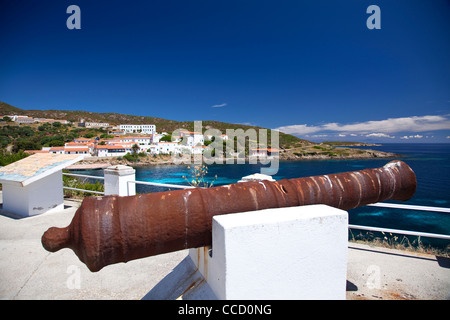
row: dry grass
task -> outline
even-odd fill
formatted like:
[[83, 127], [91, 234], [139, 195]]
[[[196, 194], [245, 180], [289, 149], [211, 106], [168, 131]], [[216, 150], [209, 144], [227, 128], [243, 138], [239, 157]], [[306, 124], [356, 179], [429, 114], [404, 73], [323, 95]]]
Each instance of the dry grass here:
[[411, 235], [409, 238], [403, 235], [401, 236], [390, 233], [381, 232], [382, 236], [377, 236], [375, 233], [368, 231], [364, 233], [360, 231], [358, 234], [354, 233], [350, 228], [349, 233], [350, 234], [349, 241], [359, 243], [377, 246], [387, 248], [400, 250], [417, 253], [422, 253], [441, 256], [446, 257], [450, 257], [450, 244], [444, 248], [440, 248], [434, 247], [430, 245], [425, 245], [422, 241], [421, 237], [419, 236], [411, 240]]

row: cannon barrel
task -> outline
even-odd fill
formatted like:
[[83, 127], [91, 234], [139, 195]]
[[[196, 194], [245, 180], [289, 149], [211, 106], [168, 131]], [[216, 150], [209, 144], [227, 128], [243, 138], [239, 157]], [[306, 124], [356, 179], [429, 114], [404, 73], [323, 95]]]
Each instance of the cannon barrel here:
[[75, 214], [69, 226], [62, 228], [51, 227], [42, 235], [42, 246], [51, 253], [64, 248], [71, 248], [79, 258], [93, 273], [108, 265], [179, 250], [210, 245], [212, 241], [212, 216], [265, 209], [316, 204], [324, 204], [345, 210], [390, 199], [406, 201], [412, 197], [416, 189], [416, 177], [412, 169], [402, 161], [393, 161], [380, 168], [276, 181], [251, 181], [204, 189], [200, 188], [161, 192], [122, 197], [116, 196], [86, 197]]

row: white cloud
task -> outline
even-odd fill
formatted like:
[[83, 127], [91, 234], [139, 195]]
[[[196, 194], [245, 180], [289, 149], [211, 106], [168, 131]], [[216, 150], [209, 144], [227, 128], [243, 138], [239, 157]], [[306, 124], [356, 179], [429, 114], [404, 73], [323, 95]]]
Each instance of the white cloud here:
[[[399, 138], [402, 139], [406, 139], [404, 140], [413, 139], [421, 139], [424, 137], [421, 135], [412, 135], [406, 136], [406, 135], [404, 136]], [[428, 137], [429, 136], [425, 137], [428, 138]]]
[[221, 104], [210, 106], [213, 108], [219, 108], [227, 106], [227, 103], [223, 103]]
[[374, 132], [391, 133], [407, 131], [418, 132], [437, 130], [450, 129], [450, 120], [442, 116], [411, 116], [413, 117], [392, 118], [376, 121], [368, 121], [359, 123], [342, 125], [335, 123], [326, 124], [322, 126], [323, 130], [328, 130], [344, 132], [359, 132], [363, 133]]
[[395, 136], [391, 136], [387, 134], [383, 133], [373, 133], [365, 135], [367, 137], [373, 137], [384, 138], [388, 138], [392, 139], [396, 137]]
[[317, 126], [308, 126], [305, 124], [301, 125], [297, 125], [285, 126], [275, 129], [287, 134], [292, 134], [303, 135], [316, 132], [321, 131], [321, 128]]
[[335, 131], [352, 136], [356, 136], [356, 134], [366, 135], [375, 134], [385, 134], [389, 138], [393, 137], [389, 134], [400, 132], [420, 132], [440, 130], [450, 130], [450, 119], [446, 116], [436, 116], [429, 115], [425, 116], [416, 116], [396, 118], [389, 118], [384, 120], [370, 121], [349, 124], [329, 123], [317, 126], [308, 126], [307, 124], [286, 126], [277, 128], [279, 131], [290, 134], [303, 135], [311, 133]]

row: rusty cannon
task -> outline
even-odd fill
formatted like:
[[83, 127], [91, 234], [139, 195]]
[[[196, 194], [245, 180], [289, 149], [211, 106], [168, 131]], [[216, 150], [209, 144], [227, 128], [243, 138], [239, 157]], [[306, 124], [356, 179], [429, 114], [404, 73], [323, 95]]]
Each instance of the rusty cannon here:
[[318, 204], [324, 204], [346, 210], [369, 204], [392, 199], [404, 201], [412, 197], [416, 189], [416, 176], [412, 169], [402, 161], [393, 161], [380, 168], [276, 181], [251, 181], [210, 188], [199, 188], [144, 194], [123, 197], [115, 196], [89, 197], [85, 199], [75, 214], [69, 226], [62, 228], [50, 227], [42, 236], [42, 245], [48, 251], [55, 252], [63, 248], [71, 248], [93, 273], [108, 265], [184, 249], [210, 245], [212, 241], [212, 216], [265, 209]]

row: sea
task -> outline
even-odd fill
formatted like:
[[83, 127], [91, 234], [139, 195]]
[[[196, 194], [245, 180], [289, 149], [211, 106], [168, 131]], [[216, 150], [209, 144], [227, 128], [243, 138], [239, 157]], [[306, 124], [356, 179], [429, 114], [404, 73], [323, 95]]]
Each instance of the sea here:
[[[414, 143], [395, 143], [377, 146], [363, 147], [356, 147], [395, 153], [402, 155], [390, 158], [357, 159], [345, 160], [318, 160], [280, 161], [278, 172], [272, 177], [276, 180], [311, 176], [381, 167], [390, 161], [398, 159], [408, 164], [415, 172], [417, 179], [417, 190], [414, 196], [406, 202], [386, 201], [393, 203], [450, 208], [450, 144]], [[450, 235], [450, 213], [374, 207], [365, 206], [365, 207], [349, 210], [349, 223], [355, 225], [370, 226]], [[186, 179], [192, 179], [188, 165], [154, 165], [146, 167], [136, 167], [136, 180], [152, 182], [188, 185]], [[256, 173], [260, 173], [260, 169], [269, 165], [244, 163], [246, 164], [215, 164], [207, 165], [206, 181], [216, 186], [224, 185], [238, 182], [242, 177]], [[450, 244], [448, 240], [429, 238], [421, 238], [422, 245], [444, 248]], [[153, 192], [166, 191], [169, 189], [143, 185], [137, 185], [137, 192]], [[101, 171], [84, 171], [79, 173], [98, 175], [102, 175]], [[379, 237], [393, 237], [393, 235], [378, 234]], [[409, 242], [414, 241], [417, 237], [408, 237]], [[360, 233], [359, 229], [353, 233]]]

